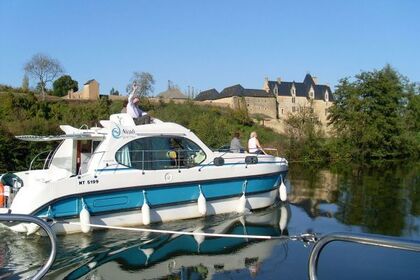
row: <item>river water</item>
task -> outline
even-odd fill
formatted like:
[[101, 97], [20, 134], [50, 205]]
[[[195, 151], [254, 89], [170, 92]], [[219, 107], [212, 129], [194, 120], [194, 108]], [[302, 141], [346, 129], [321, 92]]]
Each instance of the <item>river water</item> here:
[[[404, 240], [420, 241], [420, 163], [405, 162], [383, 162], [368, 166], [353, 165], [322, 167], [315, 163], [309, 166], [291, 164], [287, 183], [288, 189], [288, 203], [279, 203], [272, 207], [244, 215], [233, 214], [155, 225], [152, 228], [189, 231], [274, 236], [280, 237], [274, 240], [263, 240], [192, 236], [150, 234], [114, 230], [58, 237], [58, 254], [53, 267], [45, 279], [308, 279], [308, 258], [313, 244], [289, 238], [304, 233], [314, 233], [318, 236], [338, 232], [374, 234]], [[420, 279], [420, 253], [416, 253], [334, 241], [321, 252], [318, 269], [318, 279]], [[37, 236], [20, 236], [0, 228], [0, 279], [19, 279], [31, 276], [49, 255], [48, 239]]]

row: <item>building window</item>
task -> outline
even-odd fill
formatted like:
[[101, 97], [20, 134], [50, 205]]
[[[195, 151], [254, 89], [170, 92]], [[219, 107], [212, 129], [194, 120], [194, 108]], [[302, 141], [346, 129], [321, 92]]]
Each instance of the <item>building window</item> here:
[[294, 113], [296, 110], [295, 106], [292, 107], [292, 112]]
[[284, 109], [282, 107], [281, 109], [281, 113], [283, 116], [284, 112]]
[[328, 114], [328, 108], [326, 108], [325, 111], [325, 116], [329, 115]]
[[309, 96], [312, 100], [314, 97], [314, 92], [312, 91], [309, 92]]
[[292, 103], [295, 103], [295, 97], [292, 97]]

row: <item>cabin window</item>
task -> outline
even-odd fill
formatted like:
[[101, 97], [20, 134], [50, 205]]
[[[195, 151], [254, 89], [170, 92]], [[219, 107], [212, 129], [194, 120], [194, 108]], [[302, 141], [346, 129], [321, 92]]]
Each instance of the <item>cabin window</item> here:
[[137, 139], [128, 143], [119, 149], [116, 154], [116, 161], [120, 164], [137, 169], [146, 170], [173, 169], [184, 168], [190, 168], [198, 165], [205, 160], [206, 156], [204, 152], [197, 144], [186, 138], [175, 136], [174, 137], [167, 136], [163, 137], [148, 137]]

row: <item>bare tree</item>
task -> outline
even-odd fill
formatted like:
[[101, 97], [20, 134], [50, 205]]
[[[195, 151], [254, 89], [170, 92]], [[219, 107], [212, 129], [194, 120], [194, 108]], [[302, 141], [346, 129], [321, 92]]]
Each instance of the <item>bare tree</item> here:
[[126, 89], [127, 93], [131, 93], [132, 90], [135, 90], [134, 95], [138, 96], [139, 97], [143, 97], [147, 96], [151, 93], [152, 93], [154, 89], [153, 86], [155, 82], [153, 77], [151, 73], [145, 72], [134, 72], [129, 84], [127, 85]]
[[38, 80], [41, 90], [41, 94], [45, 100], [45, 91], [47, 83], [51, 82], [59, 75], [63, 73], [63, 69], [59, 61], [48, 56], [40, 53], [33, 55], [30, 61], [27, 62], [24, 67], [25, 73], [34, 79]]

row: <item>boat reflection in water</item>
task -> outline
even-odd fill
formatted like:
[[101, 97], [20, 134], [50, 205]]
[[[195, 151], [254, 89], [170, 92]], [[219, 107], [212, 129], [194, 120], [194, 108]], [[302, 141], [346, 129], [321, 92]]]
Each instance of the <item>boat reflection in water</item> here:
[[[68, 256], [58, 257], [55, 267], [59, 269], [50, 273], [47, 278], [56, 279], [77, 279], [83, 277], [83, 279], [148, 279], [165, 278], [169, 276], [184, 279], [211, 279], [213, 275], [230, 271], [242, 270], [254, 277], [258, 272], [261, 262], [270, 257], [273, 247], [284, 241], [278, 240], [260, 240], [245, 238], [206, 237], [199, 235], [150, 234], [139, 237], [139, 233], [116, 231], [96, 232], [95, 236], [101, 235], [101, 240], [91, 240], [85, 252], [67, 252], [66, 255], [85, 255], [83, 261], [79, 259], [69, 260]], [[287, 224], [290, 217], [290, 210], [288, 205], [275, 206], [252, 214], [240, 216], [236, 215], [220, 215], [210, 218], [180, 223], [162, 224], [159, 229], [183, 230], [184, 231], [214, 233], [273, 236], [288, 235]], [[76, 242], [73, 236], [66, 236], [61, 239], [62, 246], [67, 247], [66, 242], [75, 249], [71, 244]], [[117, 238], [127, 241], [122, 244], [115, 244]], [[96, 242], [101, 242], [100, 248], [94, 249]], [[90, 248], [95, 250], [89, 252]]]

